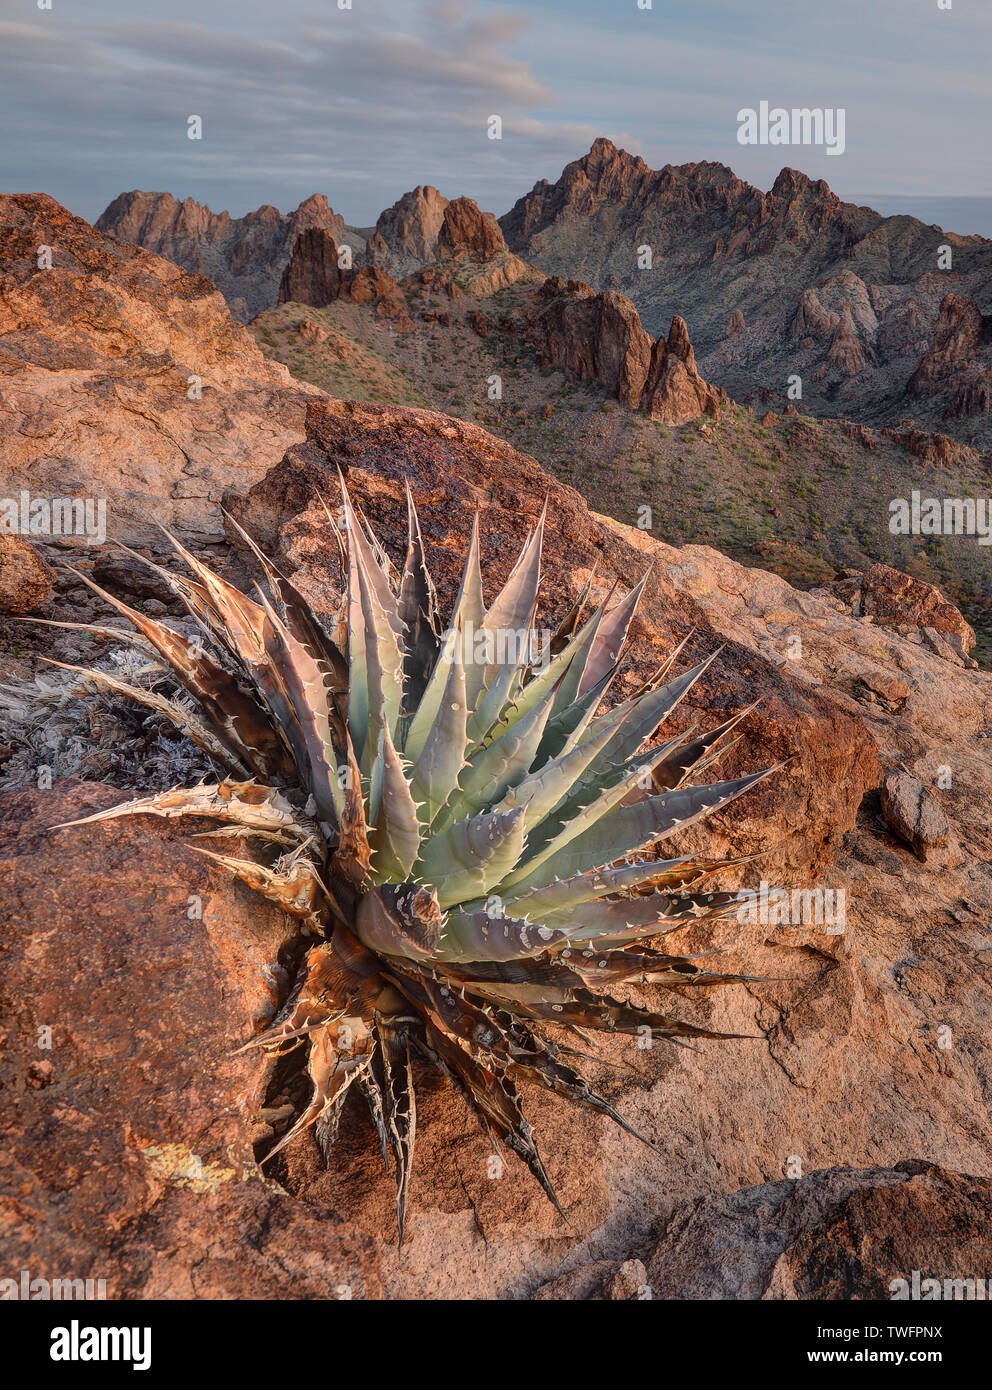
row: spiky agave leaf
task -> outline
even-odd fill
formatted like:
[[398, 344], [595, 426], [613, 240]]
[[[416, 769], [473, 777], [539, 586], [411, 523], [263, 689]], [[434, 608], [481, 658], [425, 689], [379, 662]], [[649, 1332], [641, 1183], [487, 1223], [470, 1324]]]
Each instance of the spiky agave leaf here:
[[191, 846], [195, 851], [227, 868], [262, 895], [277, 904], [287, 913], [304, 921], [311, 930], [319, 930], [321, 918], [317, 908], [319, 894], [330, 896], [319, 880], [316, 868], [311, 860], [301, 856], [300, 850], [295, 851], [282, 862], [270, 867], [250, 860], [224, 855], [195, 846]]
[[446, 628], [441, 619], [414, 500], [407, 487], [408, 542], [402, 573], [397, 571], [341, 479], [343, 536], [324, 502], [342, 560], [343, 592], [339, 615], [328, 633], [301, 593], [242, 531], [267, 587], [250, 600], [175, 543], [194, 576], [167, 575], [213, 651], [192, 650], [166, 628], [110, 598], [194, 701], [192, 708], [138, 689], [130, 693], [177, 719], [232, 774], [213, 786], [178, 788], [85, 819], [140, 813], [207, 818], [219, 826], [202, 834], [258, 838], [270, 863], [201, 850], [320, 934], [278, 1018], [246, 1046], [305, 1049], [313, 1098], [267, 1159], [311, 1126], [325, 1155], [331, 1150], [345, 1097], [352, 1087], [367, 1101], [386, 1161], [395, 1168], [400, 1239], [404, 1230], [416, 1127], [412, 1055], [434, 1063], [461, 1087], [487, 1133], [512, 1147], [558, 1205], [516, 1090], [516, 1079], [532, 1080], [636, 1133], [563, 1056], [585, 1056], [541, 1033], [545, 1026], [692, 1039], [724, 1036], [611, 995], [614, 985], [703, 986], [745, 979], [659, 948], [658, 941], [697, 921], [717, 920], [738, 908], [738, 894], [698, 891], [709, 877], [743, 860], [639, 858], [645, 848], [747, 791], [773, 769], [704, 786], [699, 777], [752, 706], [705, 734], [690, 729], [655, 748], [644, 748], [717, 654], [672, 677], [682, 642], [635, 695], [600, 713], [648, 578], [589, 612], [593, 575], [559, 628], [546, 664], [531, 664], [546, 504], [502, 587], [486, 606], [481, 581], [479, 517], [475, 518], [459, 593]]
[[204, 817], [228, 823], [232, 826], [291, 837], [300, 842], [312, 839], [315, 833], [314, 824], [296, 810], [280, 792], [251, 780], [239, 782], [229, 778], [215, 784], [202, 783], [190, 788], [176, 788], [131, 802], [66, 823], [61, 828], [112, 819], [131, 814], [152, 814], [167, 818], [177, 818], [185, 815]]

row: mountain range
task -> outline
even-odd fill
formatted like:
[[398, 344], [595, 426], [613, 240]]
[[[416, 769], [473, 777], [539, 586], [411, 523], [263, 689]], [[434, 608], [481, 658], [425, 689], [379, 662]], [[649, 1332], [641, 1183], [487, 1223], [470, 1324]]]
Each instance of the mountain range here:
[[[232, 321], [213, 281], [73, 218], [49, 198], [23, 196], [6, 200], [2, 221], [9, 278], [0, 352], [0, 431], [17, 486], [69, 487], [106, 498], [119, 526], [135, 537], [156, 520], [202, 537], [218, 534], [223, 488], [260, 477], [301, 428], [307, 393], [318, 390], [340, 399], [431, 408], [493, 430], [624, 524], [645, 526], [675, 545], [703, 541], [801, 584], [816, 584], [884, 562], [941, 587], [964, 610], [979, 635], [979, 658], [992, 642], [988, 553], [970, 536], [892, 535], [887, 503], [918, 491], [962, 499], [988, 493], [988, 463], [978, 450], [943, 433], [904, 422], [878, 429], [855, 421], [820, 419], [790, 403], [777, 410], [742, 406], [701, 369], [689, 324], [679, 313], [654, 337], [624, 293], [546, 274], [509, 248], [500, 223], [468, 199], [445, 200], [435, 189], [419, 188], [382, 216], [360, 244], [326, 204], [309, 203], [323, 225], [269, 225], [265, 265], [266, 297], [279, 300], [244, 327]], [[196, 254], [217, 256], [260, 241], [257, 224], [186, 212], [182, 226], [209, 225], [212, 237]], [[142, 219], [178, 255], [182, 244], [146, 202]], [[33, 255], [40, 241], [54, 246], [53, 269], [38, 272]]]
[[162, 195], [122, 194], [98, 225], [114, 238], [137, 237], [192, 268], [210, 267], [234, 310], [268, 303], [250, 322], [262, 353], [288, 366], [293, 376], [342, 398], [427, 406], [491, 428], [581, 490], [599, 508], [630, 524], [647, 515], [673, 544], [709, 540], [745, 563], [759, 563], [803, 584], [881, 561], [941, 585], [970, 617], [984, 650], [992, 639], [992, 591], [986, 550], [968, 536], [893, 536], [887, 504], [914, 492], [963, 499], [989, 494], [992, 241], [947, 235], [908, 217], [888, 218], [841, 201], [822, 183], [785, 169], [766, 195], [714, 163], [652, 169], [602, 139], [553, 184], [541, 182], [500, 220], [466, 198], [448, 199], [432, 186], [416, 186], [380, 215], [374, 228], [352, 228], [321, 198], [311, 198], [286, 219], [270, 208], [237, 220]]
[[[718, 163], [697, 163], [652, 170], [642, 160], [599, 138], [584, 157], [568, 165], [556, 182], [540, 181], [498, 221], [505, 249], [545, 275], [580, 281], [598, 292], [619, 291], [634, 304], [646, 333], [658, 336], [677, 314], [690, 326], [701, 374], [742, 404], [779, 408], [792, 401], [814, 412], [879, 426], [910, 420], [988, 451], [992, 445], [992, 240], [948, 233], [907, 216], [887, 216], [839, 200], [825, 183], [786, 167], [766, 194]], [[237, 316], [247, 320], [272, 305], [298, 234], [316, 228], [331, 231], [358, 264], [374, 265], [400, 278], [434, 262], [448, 201], [433, 187], [417, 187], [380, 215], [375, 228], [350, 228], [319, 194], [285, 218], [268, 206], [237, 220], [167, 194], [124, 193], [102, 214], [97, 227], [214, 278]]]

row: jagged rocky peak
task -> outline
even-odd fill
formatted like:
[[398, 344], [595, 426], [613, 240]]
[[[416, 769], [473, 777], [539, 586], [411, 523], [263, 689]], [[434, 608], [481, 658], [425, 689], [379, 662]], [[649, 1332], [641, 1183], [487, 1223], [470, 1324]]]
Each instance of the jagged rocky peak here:
[[841, 202], [823, 179], [813, 180], [803, 172], [787, 166], [780, 171], [772, 187], [771, 194], [775, 197], [791, 201], [798, 197], [810, 195], [817, 198], [829, 199], [836, 203]]
[[605, 191], [606, 185], [620, 189], [629, 188], [635, 180], [651, 173], [650, 168], [640, 156], [631, 154], [617, 146], [606, 137], [599, 137], [593, 143], [588, 153], [575, 163], [593, 185]]
[[836, 327], [837, 316], [826, 309], [814, 289], [807, 287], [802, 293], [790, 327], [790, 335], [801, 342], [808, 339], [818, 340], [831, 334]]
[[282, 274], [278, 294], [279, 303], [294, 302], [318, 307], [328, 304], [339, 297], [343, 272], [340, 263], [340, 247], [332, 231], [318, 227], [311, 227], [302, 231], [295, 240], [289, 262]]
[[367, 257], [370, 263], [379, 266], [393, 274], [401, 276], [419, 268], [434, 259], [448, 201], [435, 187], [419, 185], [381, 213], [367, 248]]
[[530, 336], [537, 350], [539, 365], [556, 367], [584, 381], [598, 381], [614, 393], [621, 402], [635, 409], [639, 405], [651, 363], [652, 340], [643, 328], [635, 307], [629, 299], [615, 291], [597, 294], [587, 285], [554, 277], [546, 280], [539, 293], [546, 306], [537, 314]]
[[825, 365], [828, 369], [833, 366], [847, 376], [854, 376], [862, 370], [866, 361], [866, 353], [860, 341], [850, 303], [844, 303], [841, 310], [832, 338]]
[[190, 235], [209, 230], [214, 233], [230, 221], [229, 213], [215, 214], [206, 206], [191, 198], [180, 201], [168, 192], [133, 190], [121, 194], [106, 208], [95, 224], [97, 229], [150, 250], [157, 250], [155, 243], [162, 244], [179, 234]]
[[949, 292], [942, 301], [931, 344], [922, 357], [906, 388], [907, 395], [918, 398], [939, 397], [947, 401], [945, 417], [953, 419], [988, 414], [992, 406], [992, 319], [986, 319], [973, 299]]
[[200, 236], [212, 240], [243, 236], [252, 228], [266, 227], [295, 234], [306, 226], [325, 226], [344, 234], [345, 220], [331, 208], [325, 195], [316, 193], [301, 202], [294, 212], [283, 216], [274, 205], [265, 204], [239, 218], [232, 218], [227, 211], [216, 213], [207, 205], [190, 198], [179, 200], [170, 193], [134, 190], [118, 196], [101, 215], [95, 225], [98, 230], [142, 246], [159, 254], [164, 254], [162, 248], [174, 238]]
[[335, 214], [325, 194], [312, 194], [301, 202], [291, 216], [291, 220], [297, 223], [306, 222], [312, 225], [331, 226], [338, 222], [343, 230], [345, 224], [343, 218], [339, 214]]
[[339, 299], [345, 299], [358, 304], [376, 303], [379, 307], [386, 303], [392, 306], [388, 317], [396, 317], [402, 311], [403, 295], [398, 283], [380, 266], [371, 264], [354, 267], [331, 231], [314, 226], [302, 232], [296, 240], [290, 260], [283, 274], [279, 288], [279, 302], [304, 304], [313, 307], [323, 307]]
[[482, 212], [472, 198], [462, 197], [449, 203], [445, 209], [444, 216], [438, 239], [438, 253], [454, 255], [466, 254], [474, 259], [483, 261], [508, 250], [499, 223], [493, 214]]
[[738, 337], [745, 332], [747, 327], [745, 319], [740, 309], [736, 309], [727, 321], [725, 332], [728, 338]]
[[448, 201], [433, 186], [418, 186], [379, 216], [375, 232], [367, 245], [366, 261], [400, 278], [444, 258], [463, 256], [482, 262], [508, 252], [499, 223], [491, 213], [482, 212], [472, 199], [463, 197]]
[[643, 398], [643, 407], [651, 417], [664, 424], [680, 425], [707, 415], [718, 418], [722, 407], [730, 404], [730, 399], [725, 391], [704, 380], [698, 369], [687, 325], [680, 315], [673, 318], [667, 339], [659, 337], [653, 348], [650, 367]]
[[652, 170], [642, 158], [617, 147], [612, 141], [599, 137], [586, 155], [566, 166], [556, 183], [540, 180], [500, 221], [509, 246], [521, 254], [530, 251], [529, 241], [561, 219], [593, 216], [607, 205], [625, 210], [646, 209], [661, 201], [678, 208], [699, 210], [713, 201], [736, 206], [741, 200], [761, 201], [762, 193], [740, 180], [726, 165], [714, 162], [701, 162]]
[[946, 373], [968, 362], [977, 350], [982, 336], [983, 318], [977, 306], [971, 299], [950, 292], [943, 299], [931, 346], [909, 385], [910, 394], [922, 394]]
[[536, 348], [541, 366], [552, 365], [582, 380], [600, 382], [631, 409], [642, 408], [661, 423], [681, 425], [706, 414], [718, 416], [721, 406], [729, 401], [727, 394], [704, 380], [698, 370], [687, 324], [681, 316], [674, 316], [668, 337], [653, 340], [643, 327], [634, 304], [619, 291], [596, 292], [580, 281], [549, 277], [539, 289], [538, 299], [543, 305], [527, 331]]
[[673, 318], [665, 349], [680, 359], [692, 370], [696, 370], [696, 360], [685, 319], [677, 315]]
[[[869, 209], [842, 203], [824, 180], [814, 180], [801, 171], [788, 167], [782, 168], [768, 194], [739, 178], [729, 166], [710, 160], [651, 169], [640, 156], [629, 153], [603, 138], [596, 140], [587, 154], [566, 166], [555, 184], [542, 179], [500, 220], [509, 245], [520, 253], [528, 250], [527, 241], [560, 220], [599, 212], [608, 203], [624, 214], [646, 214], [652, 218], [679, 213], [712, 244], [715, 229], [719, 246], [733, 241], [742, 250], [760, 228], [773, 223], [789, 225], [815, 217], [818, 227], [832, 220], [853, 226], [860, 237], [884, 220]], [[717, 210], [726, 218], [716, 230], [709, 220], [696, 228], [696, 220]]]

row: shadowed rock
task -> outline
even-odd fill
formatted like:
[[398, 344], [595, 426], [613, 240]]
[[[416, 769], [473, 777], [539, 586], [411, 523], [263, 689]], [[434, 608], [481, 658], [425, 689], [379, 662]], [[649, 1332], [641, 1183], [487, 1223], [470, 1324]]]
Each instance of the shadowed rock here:
[[[992, 1232], [990, 1180], [951, 1172], [926, 1162], [904, 1161], [891, 1168], [832, 1168], [792, 1181], [767, 1183], [726, 1196], [678, 1205], [639, 1259], [617, 1264], [609, 1259], [581, 1266], [537, 1290], [539, 1300], [580, 1299], [621, 1301], [643, 1299], [885, 1301], [925, 1297], [950, 1301], [988, 1297], [987, 1249]], [[936, 1291], [921, 1281], [936, 1279]]]

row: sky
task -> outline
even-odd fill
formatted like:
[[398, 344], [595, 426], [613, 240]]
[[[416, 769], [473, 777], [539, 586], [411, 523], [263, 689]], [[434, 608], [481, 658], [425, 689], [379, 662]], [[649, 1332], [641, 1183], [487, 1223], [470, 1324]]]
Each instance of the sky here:
[[[189, 196], [236, 216], [267, 202], [286, 212], [317, 191], [352, 225], [365, 226], [415, 184], [433, 184], [449, 197], [468, 195], [499, 215], [543, 177], [552, 181], [601, 134], [653, 166], [715, 159], [765, 190], [785, 164], [800, 168], [846, 196], [912, 200], [992, 197], [992, 158], [989, 147], [992, 70], [992, 2], [942, 0], [689, 0], [349, 0], [270, 0], [0, 0], [0, 191], [44, 191], [92, 221], [118, 193], [137, 188]], [[765, 101], [774, 106], [845, 109], [845, 152], [831, 157], [822, 146], [740, 145], [737, 112]], [[192, 115], [202, 118], [202, 140], [187, 138]], [[492, 115], [502, 119], [502, 139], [487, 138]]]

